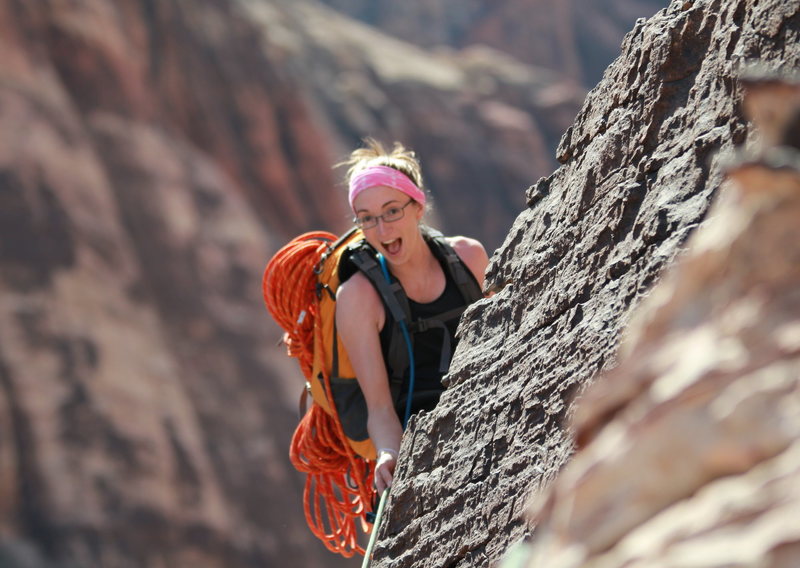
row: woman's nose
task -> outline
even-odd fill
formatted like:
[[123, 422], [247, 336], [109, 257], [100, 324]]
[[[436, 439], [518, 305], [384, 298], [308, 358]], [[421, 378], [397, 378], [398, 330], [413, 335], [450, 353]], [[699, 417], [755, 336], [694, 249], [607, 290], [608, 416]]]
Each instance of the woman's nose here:
[[377, 218], [378, 224], [376, 228], [379, 234], [384, 234], [386, 233], [388, 228], [388, 223], [382, 218], [384, 217], [379, 217]]

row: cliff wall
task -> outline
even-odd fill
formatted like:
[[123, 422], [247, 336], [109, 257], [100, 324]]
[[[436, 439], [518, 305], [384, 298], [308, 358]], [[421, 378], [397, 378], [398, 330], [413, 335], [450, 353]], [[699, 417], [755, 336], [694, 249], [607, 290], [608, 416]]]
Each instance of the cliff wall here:
[[308, 532], [302, 512], [302, 480], [286, 460], [302, 380], [278, 343], [280, 335], [263, 308], [258, 282], [268, 257], [291, 236], [310, 229], [344, 230], [350, 219], [333, 163], [345, 156], [363, 135], [402, 140], [430, 157], [427, 183], [443, 206], [452, 206], [444, 228], [482, 237], [490, 248], [500, 242], [525, 198], [518, 189], [553, 168], [546, 150], [572, 120], [581, 92], [565, 90], [550, 76], [486, 55], [464, 59], [435, 57], [312, 2], [98, 0], [36, 3], [0, 0], [0, 425], [0, 561], [14, 566], [259, 566], [283, 563], [288, 558], [303, 566], [341, 565]]
[[324, 0], [328, 4], [354, 17], [367, 22], [395, 36], [428, 48], [447, 46], [460, 49], [475, 45], [485, 45], [508, 54], [527, 64], [556, 71], [576, 83], [592, 87], [599, 81], [605, 68], [619, 53], [620, 40], [633, 26], [637, 19], [651, 16], [669, 3], [665, 0], [565, 0], [555, 3], [538, 0], [493, 1], [489, 0], [412, 0], [400, 3], [382, 0]]
[[800, 145], [796, 135], [800, 117], [800, 81], [782, 82], [777, 76], [744, 76], [746, 112], [757, 128], [759, 143], [730, 164], [721, 194], [704, 224], [690, 239], [687, 250], [636, 310], [620, 354], [620, 364], [590, 387], [579, 401], [573, 425], [579, 449], [533, 512], [537, 528], [533, 554], [524, 562], [524, 551], [518, 549], [519, 563], [510, 558], [506, 566], [607, 568], [637, 565], [683, 566], [691, 564], [787, 567], [800, 564], [800, 501], [797, 490], [800, 474], [800, 239]]
[[317, 138], [307, 110], [291, 95], [297, 87], [265, 59], [252, 56], [226, 7], [214, 2], [171, 3], [149, 2], [22, 3], [3, 0], [0, 4], [0, 391], [0, 462], [0, 563], [9, 566], [240, 566], [275, 563], [289, 554], [310, 567], [328, 564], [327, 552], [309, 548], [302, 514], [286, 515], [300, 500], [301, 482], [283, 457], [295, 417], [289, 369], [266, 355], [264, 347], [276, 344], [277, 331], [263, 314], [257, 282], [270, 249], [281, 242], [274, 236], [293, 229], [306, 218], [329, 223], [335, 206], [299, 197], [335, 189], [323, 155], [312, 168], [300, 169], [288, 159]]
[[[496, 564], [512, 543], [537, 533], [525, 514], [528, 501], [542, 495], [575, 449], [568, 425], [575, 398], [600, 371], [616, 366], [618, 345], [630, 313], [683, 248], [690, 233], [703, 223], [722, 183], [725, 160], [754, 137], [743, 115], [738, 70], [743, 63], [758, 59], [767, 69], [793, 71], [800, 62], [800, 3], [796, 1], [677, 1], [627, 34], [620, 57], [608, 68], [601, 83], [590, 93], [573, 126], [564, 135], [557, 154], [563, 166], [528, 189], [528, 207], [517, 218], [503, 246], [493, 255], [487, 281], [496, 294], [468, 310], [460, 327], [461, 340], [448, 378], [449, 386], [436, 410], [413, 421], [403, 441], [399, 469], [376, 556], [377, 566], [484, 566]], [[563, 492], [563, 506], [570, 508], [569, 484]], [[585, 526], [589, 534], [601, 526]], [[665, 449], [664, 460], [674, 458]]]

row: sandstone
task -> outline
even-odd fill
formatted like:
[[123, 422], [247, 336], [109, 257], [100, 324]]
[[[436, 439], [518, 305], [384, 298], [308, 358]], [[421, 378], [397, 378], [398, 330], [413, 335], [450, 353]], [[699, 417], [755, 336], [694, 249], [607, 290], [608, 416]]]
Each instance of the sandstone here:
[[[267, 257], [288, 237], [309, 228], [344, 228], [348, 215], [331, 165], [367, 134], [402, 140], [420, 152], [434, 196], [451, 218], [442, 227], [505, 243], [494, 255], [488, 284], [497, 294], [473, 307], [460, 328], [461, 342], [440, 409], [415, 419], [405, 439], [400, 470], [374, 565], [486, 566], [536, 527], [525, 515], [529, 497], [542, 495], [575, 449], [567, 424], [576, 394], [601, 370], [617, 364], [617, 344], [630, 312], [685, 245], [688, 235], [705, 221], [733, 147], [758, 141], [741, 114], [738, 62], [757, 58], [773, 70], [798, 67], [796, 1], [675, 3], [626, 37], [622, 58], [612, 65], [559, 145], [560, 170], [546, 153], [572, 119], [583, 93], [574, 82], [500, 52], [503, 46], [429, 52], [362, 27], [313, 3], [252, 1], [27, 3], [0, 1], [0, 491], [0, 563], [18, 566], [200, 566], [338, 565], [307, 531], [300, 507], [303, 480], [289, 467], [286, 450], [293, 426], [300, 375], [276, 344], [279, 334], [263, 310], [258, 283]], [[782, 408], [789, 381], [765, 381], [749, 400], [741, 375], [714, 408], [727, 419], [708, 438], [682, 440], [687, 448], [711, 447], [744, 424], [732, 408], [756, 415], [765, 407], [777, 409], [742, 448], [723, 445], [700, 471], [680, 469], [683, 492], [708, 471], [744, 472], [727, 487], [715, 478], [701, 502], [662, 505], [660, 520], [614, 554], [648, 554], [647, 541], [685, 538], [675, 558], [704, 543], [676, 534], [671, 518], [684, 506], [711, 528], [727, 493], [741, 496], [727, 513], [733, 520], [764, 510], [764, 532], [741, 532], [742, 547], [791, 559], [790, 540], [793, 476], [792, 407]], [[778, 313], [763, 325], [775, 325], [773, 353], [796, 352], [797, 328]], [[725, 326], [747, 328], [766, 300], [753, 297], [726, 313]], [[751, 360], [742, 345], [728, 341], [711, 362], [730, 367]], [[745, 177], [777, 172], [786, 159], [777, 154], [739, 172]], [[579, 422], [587, 445], [617, 409]], [[623, 538], [629, 518], [597, 535], [599, 549]], [[641, 394], [638, 384], [620, 381], [619, 405]], [[698, 421], [709, 393], [688, 391]], [[707, 345], [715, 336], [699, 334], [676, 350]], [[670, 384], [654, 382], [653, 392], [670, 401]], [[766, 432], [776, 436], [771, 446], [755, 435]], [[761, 137], [784, 135], [764, 125]], [[782, 239], [768, 223], [763, 236]], [[513, 212], [524, 209], [508, 233]]]
[[157, 2], [92, 0], [78, 4], [0, 2], [0, 427], [1, 563], [36, 565], [246, 566], [275, 564], [289, 558], [304, 566], [336, 565], [336, 561], [308, 532], [302, 512], [302, 478], [292, 470], [286, 456], [302, 384], [299, 373], [277, 344], [280, 335], [264, 311], [258, 284], [268, 257], [288, 238], [308, 229], [344, 230], [350, 218], [332, 165], [368, 134], [409, 144], [425, 156], [430, 189], [451, 215], [443, 228], [483, 238], [491, 248], [500, 242], [525, 197], [519, 189], [554, 167], [549, 152], [577, 109], [582, 93], [518, 64], [493, 65], [498, 56], [466, 59], [436, 56], [310, 3], [225, 1]]
[[515, 212], [525, 204], [519, 189], [555, 168], [551, 150], [572, 120], [585, 91], [556, 73], [524, 64], [496, 50], [472, 50], [463, 53], [452, 50], [431, 51], [382, 33], [316, 2], [277, 2], [273, 7], [257, 0], [238, 0], [252, 20], [260, 26], [263, 49], [269, 53], [278, 52], [288, 61], [287, 71], [303, 89], [305, 96], [336, 153], [344, 159], [366, 134], [385, 141], [400, 140], [419, 154], [434, 206], [432, 223], [446, 233], [468, 235], [482, 240], [490, 250], [496, 248], [504, 238]]
[[[77, 6], [0, 3], [0, 58], [0, 343], [0, 468], [0, 564], [12, 566], [239, 566], [275, 563], [289, 555], [308, 566], [332, 565], [325, 548], [311, 549], [301, 508], [301, 479], [284, 458], [294, 422], [295, 371], [264, 352], [279, 337], [263, 310], [257, 283], [270, 251], [279, 245], [282, 231], [297, 231], [304, 222], [335, 223], [340, 217], [335, 205], [298, 200], [307, 182], [317, 195], [335, 191], [324, 147], [302, 142], [318, 136], [306, 109], [286, 95], [296, 88], [287, 79], [269, 75], [271, 67], [264, 59], [246, 60], [253, 49], [232, 39], [240, 32], [212, 3], [193, 3], [190, 20], [178, 4], [111, 3], [96, 1]], [[286, 161], [288, 153], [312, 147], [313, 164], [302, 170]], [[218, 51], [218, 64], [203, 59], [201, 45], [221, 49], [219, 41], [231, 51]], [[208, 23], [224, 24], [206, 41]], [[271, 123], [275, 116], [286, 116], [286, 124]], [[218, 79], [223, 68], [232, 86]], [[291, 129], [293, 144], [280, 139]]]

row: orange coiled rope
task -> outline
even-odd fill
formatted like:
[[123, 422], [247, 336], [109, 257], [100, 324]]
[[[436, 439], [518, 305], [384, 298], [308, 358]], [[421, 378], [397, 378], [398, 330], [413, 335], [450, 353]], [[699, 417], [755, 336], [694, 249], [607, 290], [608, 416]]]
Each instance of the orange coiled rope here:
[[262, 289], [266, 306], [272, 316], [285, 332], [284, 339], [289, 355], [298, 359], [302, 371], [307, 380], [311, 378], [313, 363], [313, 337], [317, 303], [316, 294], [316, 275], [314, 271], [329, 243], [336, 241], [335, 235], [325, 232], [310, 232], [302, 235], [294, 239], [276, 253], [267, 265], [262, 282]]
[[[313, 404], [294, 432], [290, 449], [290, 458], [296, 469], [307, 474], [304, 496], [304, 511], [307, 522], [313, 534], [331, 551], [350, 558], [354, 553], [365, 554], [357, 542], [356, 519], [361, 521], [362, 530], [367, 531], [364, 518], [375, 495], [371, 485], [375, 466], [354, 453], [345, 436], [334, 405], [330, 405], [334, 416], [329, 415], [318, 404]], [[267, 265], [262, 283], [265, 302], [270, 313], [285, 332], [284, 339], [290, 356], [297, 358], [307, 381], [311, 380], [314, 358], [314, 334], [319, 333], [316, 267], [336, 236], [326, 232], [315, 232], [301, 235], [279, 250]], [[325, 373], [324, 382], [328, 400], [332, 400], [329, 377]]]

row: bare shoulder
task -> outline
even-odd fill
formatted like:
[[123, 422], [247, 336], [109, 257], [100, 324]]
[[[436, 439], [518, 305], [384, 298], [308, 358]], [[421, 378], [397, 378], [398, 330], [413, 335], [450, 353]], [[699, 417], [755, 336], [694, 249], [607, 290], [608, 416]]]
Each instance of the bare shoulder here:
[[481, 242], [472, 238], [461, 236], [447, 237], [447, 242], [451, 245], [461, 260], [469, 267], [479, 284], [483, 287], [485, 273], [489, 260], [487, 252]]
[[363, 321], [371, 320], [376, 323], [382, 325], [384, 312], [380, 297], [368, 278], [360, 272], [356, 272], [346, 281], [339, 286], [336, 296], [336, 309], [337, 323], [342, 318], [348, 319], [352, 316]]

